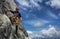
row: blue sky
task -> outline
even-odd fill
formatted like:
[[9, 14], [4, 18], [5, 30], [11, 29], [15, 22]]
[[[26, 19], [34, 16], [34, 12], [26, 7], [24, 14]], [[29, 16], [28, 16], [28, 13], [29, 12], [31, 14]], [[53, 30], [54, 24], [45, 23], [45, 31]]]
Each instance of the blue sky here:
[[[28, 33], [34, 35], [34, 34], [31, 33], [34, 33], [37, 34], [37, 37], [41, 36], [40, 37], [44, 37], [46, 33], [46, 38], [48, 36], [48, 37], [54, 37], [54, 35], [56, 35], [58, 38], [60, 34], [60, 29], [59, 28], [60, 28], [60, 0], [15, 0], [16, 5], [20, 7], [20, 12], [21, 12], [22, 18], [23, 19], [22, 22], [26, 30], [27, 30]], [[40, 35], [38, 35], [38, 32], [40, 32]], [[50, 34], [49, 32], [51, 32]], [[41, 34], [43, 34], [42, 36]], [[59, 35], [56, 34], [59, 34]], [[53, 32], [53, 31], [55, 31]], [[41, 32], [43, 32], [41, 33]], [[55, 33], [57, 33], [55, 34]], [[45, 33], [44, 32], [45, 32]], [[48, 34], [47, 34], [48, 33]], [[44, 35], [44, 36], [43, 35]]]

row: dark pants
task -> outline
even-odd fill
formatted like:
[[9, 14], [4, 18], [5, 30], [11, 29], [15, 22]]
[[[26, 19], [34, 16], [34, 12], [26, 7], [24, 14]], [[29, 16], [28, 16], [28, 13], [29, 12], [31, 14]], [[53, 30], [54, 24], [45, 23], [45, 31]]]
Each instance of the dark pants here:
[[16, 35], [18, 31], [18, 26], [16, 26]]

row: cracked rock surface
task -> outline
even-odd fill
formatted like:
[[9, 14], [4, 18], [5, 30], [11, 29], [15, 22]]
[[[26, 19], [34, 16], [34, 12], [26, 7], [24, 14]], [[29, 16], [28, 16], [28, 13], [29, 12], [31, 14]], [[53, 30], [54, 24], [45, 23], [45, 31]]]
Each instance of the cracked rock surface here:
[[[3, 8], [2, 8], [2, 6], [0, 7], [0, 39], [28, 39], [28, 35], [22, 23], [19, 24], [19, 26], [18, 26], [18, 33], [17, 34], [15, 33], [15, 28], [16, 27], [15, 24], [12, 25], [11, 21], [10, 21], [9, 17], [13, 16], [13, 14], [11, 12], [8, 12], [6, 14], [4, 14], [5, 11], [4, 12], [2, 11]], [[4, 5], [4, 6], [7, 6], [8, 8], [10, 8], [14, 10], [15, 7], [17, 6], [15, 4], [13, 0], [6, 0], [5, 4], [7, 4], [7, 5]], [[0, 4], [2, 2], [2, 0], [0, 0]], [[7, 4], [8, 1], [8, 4]], [[14, 5], [14, 6], [13, 5]], [[14, 7], [14, 8], [13, 7]], [[6, 8], [5, 8], [6, 9]]]

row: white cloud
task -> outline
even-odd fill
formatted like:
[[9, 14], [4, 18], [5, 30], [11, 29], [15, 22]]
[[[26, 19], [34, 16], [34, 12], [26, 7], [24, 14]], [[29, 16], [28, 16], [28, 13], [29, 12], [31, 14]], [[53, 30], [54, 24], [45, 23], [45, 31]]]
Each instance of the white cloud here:
[[[29, 36], [29, 38], [41, 37], [44, 37], [39, 34], [33, 31], [28, 31], [30, 32], [27, 32]], [[30, 33], [31, 32], [33, 33]]]
[[25, 6], [29, 6], [29, 3], [25, 0], [17, 0], [17, 3], [18, 1], [21, 5]]
[[59, 9], [60, 7], [60, 0], [51, 0], [45, 3], [48, 5], [49, 5], [54, 8]]
[[51, 37], [55, 38], [59, 38], [60, 36], [60, 31], [57, 31], [55, 27], [51, 25], [50, 24], [48, 29], [44, 29], [40, 31], [29, 31], [33, 33], [31, 35], [28, 31], [29, 36], [32, 38], [38, 37], [39, 38], [53, 38]]
[[32, 34], [34, 32], [30, 31], [26, 31], [29, 33], [27, 34]]
[[38, 2], [42, 2], [42, 0], [15, 0], [21, 5], [19, 5], [21, 9], [23, 9], [25, 11], [30, 10], [31, 11], [36, 8], [37, 10], [41, 10], [43, 8], [39, 5], [41, 4], [38, 4]]
[[39, 19], [41, 20], [36, 20], [24, 21], [24, 23], [28, 24], [35, 27], [40, 27], [45, 25], [45, 24], [49, 23], [49, 21], [43, 20]]
[[55, 27], [49, 27], [49, 29], [47, 30], [43, 30], [41, 31], [44, 36], [47, 37], [54, 37], [56, 35], [57, 37], [57, 32], [59, 31], [56, 31]]
[[45, 23], [39, 22], [37, 22], [32, 25], [36, 26], [41, 26]]
[[54, 14], [53, 13], [49, 13], [50, 16], [56, 19], [58, 19], [58, 17]]
[[32, 8], [36, 7], [41, 9], [41, 6], [37, 3], [39, 2], [37, 1], [42, 2], [42, 0], [28, 0], [30, 1], [24, 0], [18, 0], [16, 1], [20, 3], [19, 4], [23, 6]]
[[33, 24], [33, 26], [38, 27], [43, 26], [47, 23], [50, 23], [48, 21], [44, 20], [38, 20], [40, 21], [35, 21]]
[[51, 17], [55, 19], [58, 19], [58, 16], [57, 16], [53, 13], [50, 11], [49, 10], [47, 14]]
[[32, 0], [30, 0], [31, 4], [33, 4], [33, 5], [38, 7], [39, 5], [36, 1]]
[[31, 19], [33, 17], [35, 19], [39, 18], [34, 14], [31, 14], [27, 13], [26, 16], [27, 19], [30, 18], [31, 15]]

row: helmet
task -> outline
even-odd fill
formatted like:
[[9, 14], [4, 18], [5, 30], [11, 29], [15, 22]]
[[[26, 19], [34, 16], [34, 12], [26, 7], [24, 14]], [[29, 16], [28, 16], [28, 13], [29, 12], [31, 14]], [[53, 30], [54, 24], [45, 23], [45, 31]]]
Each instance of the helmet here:
[[16, 7], [16, 10], [19, 10], [19, 7]]

